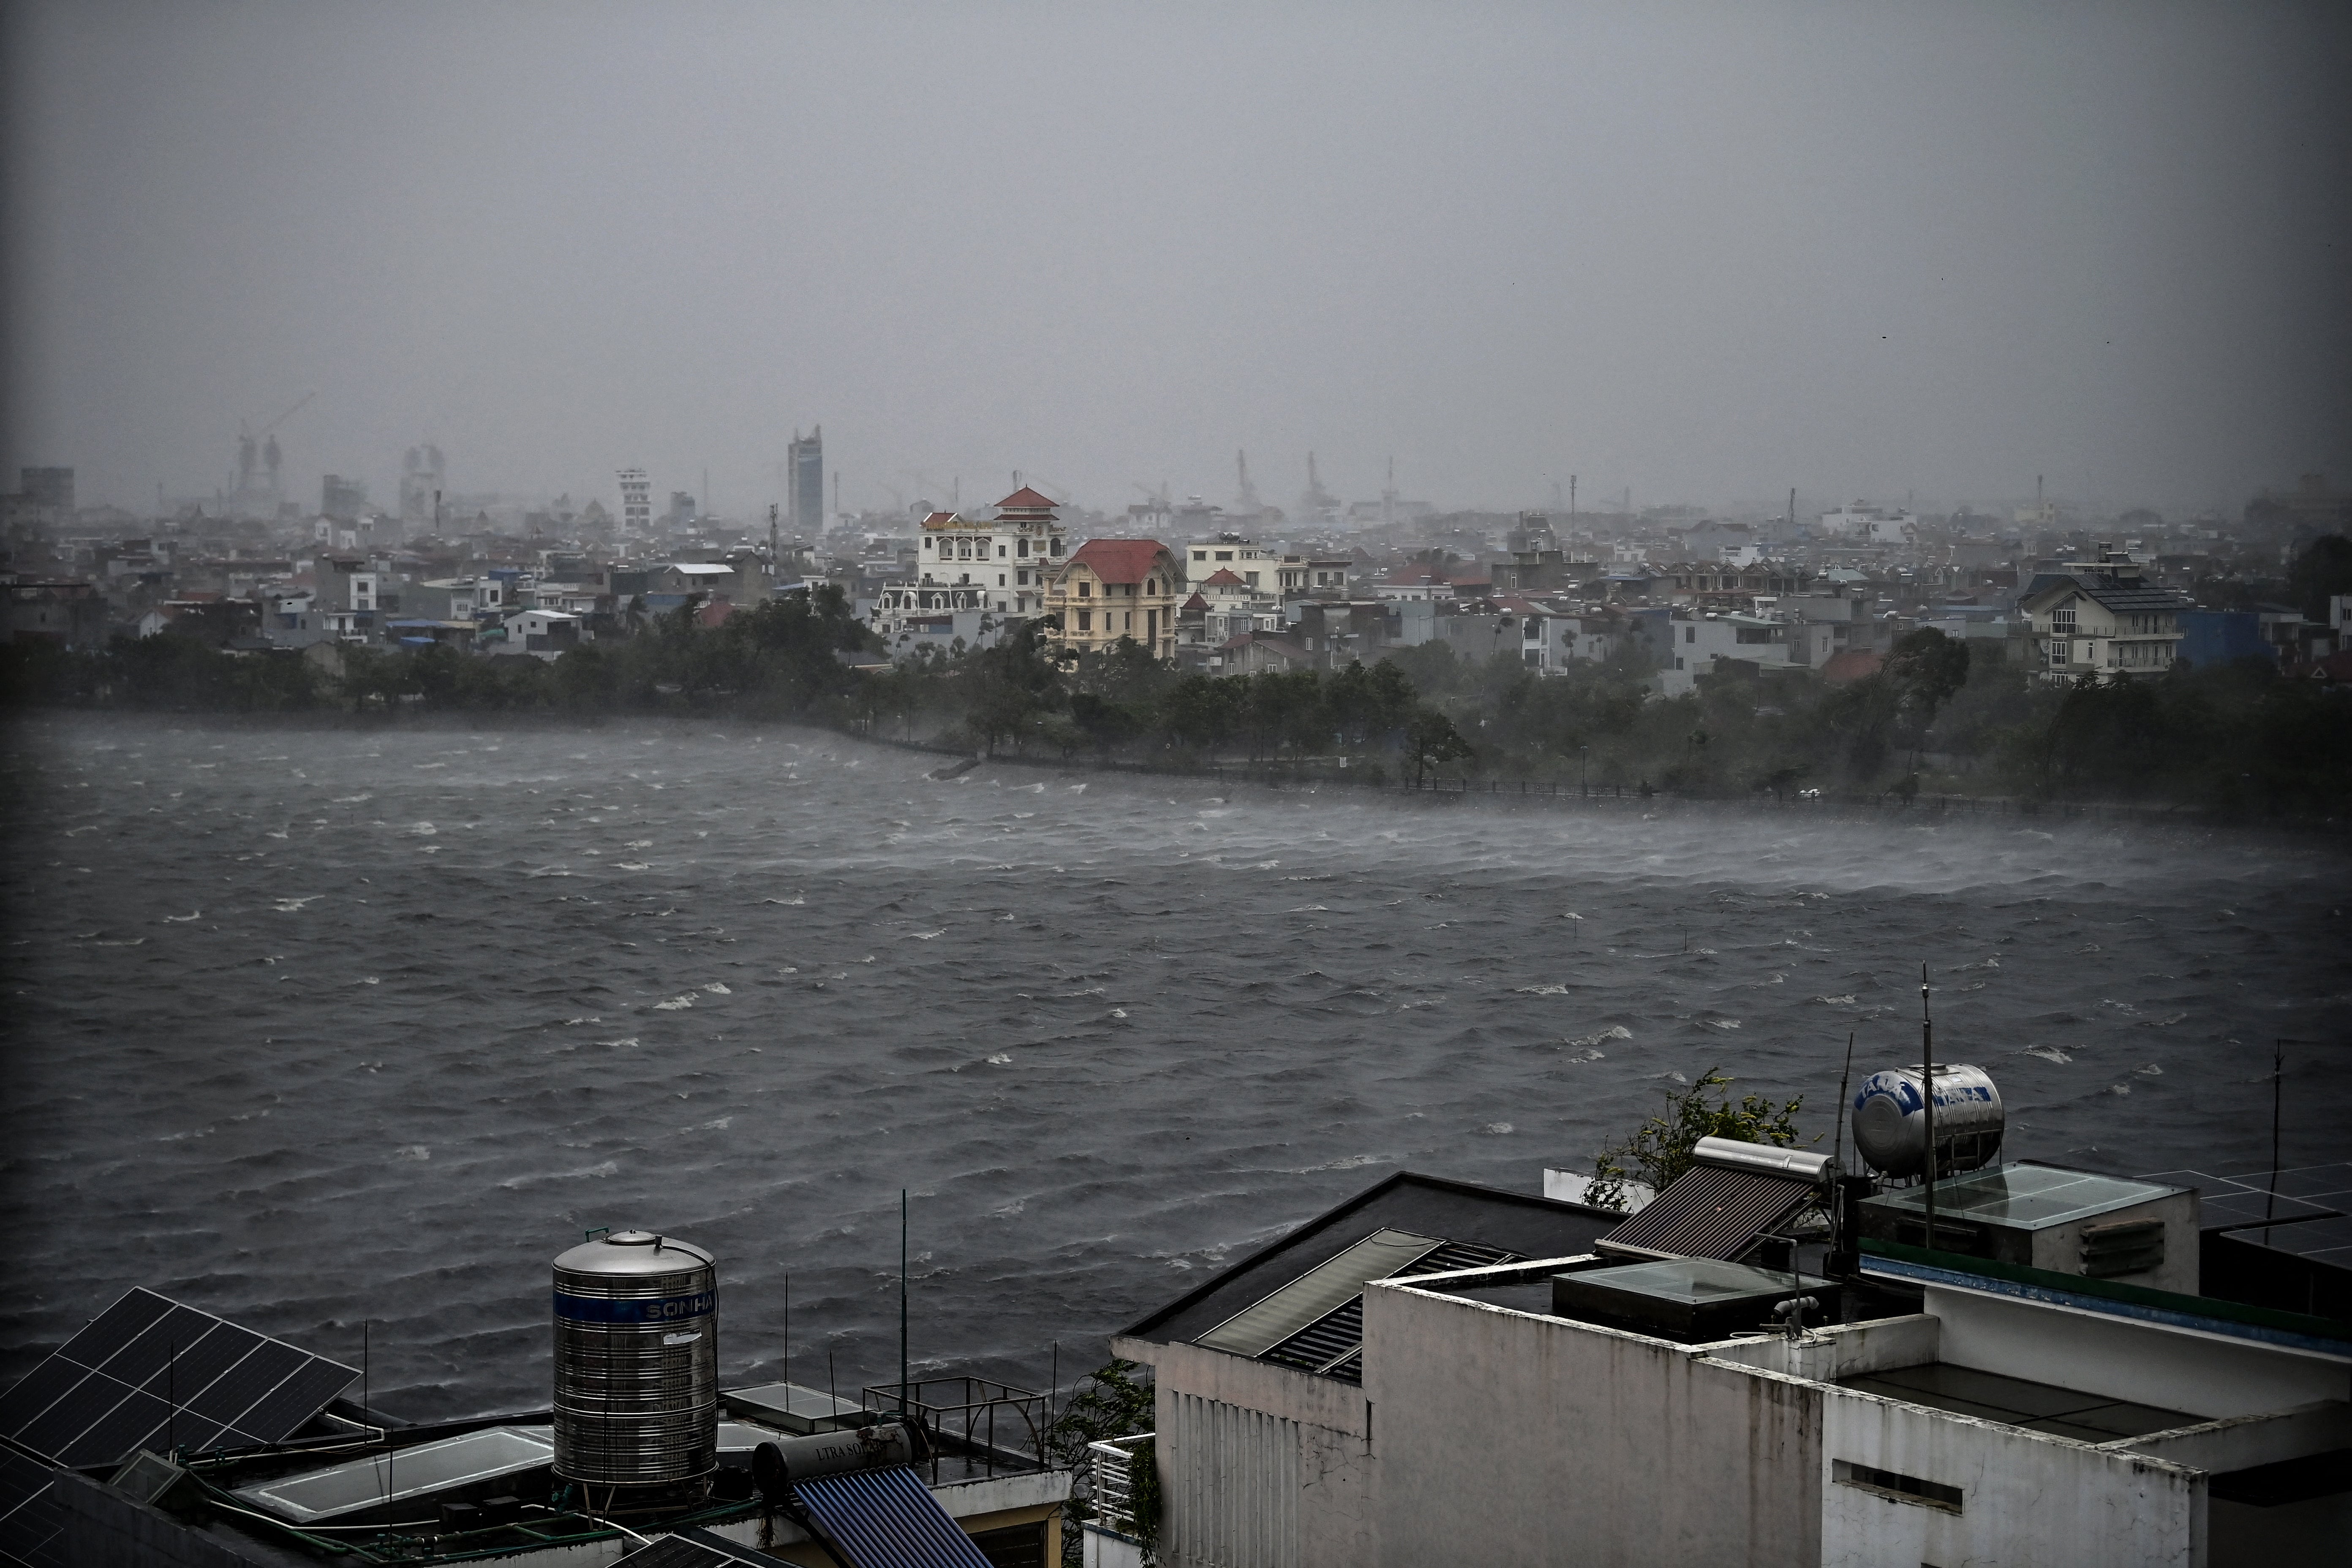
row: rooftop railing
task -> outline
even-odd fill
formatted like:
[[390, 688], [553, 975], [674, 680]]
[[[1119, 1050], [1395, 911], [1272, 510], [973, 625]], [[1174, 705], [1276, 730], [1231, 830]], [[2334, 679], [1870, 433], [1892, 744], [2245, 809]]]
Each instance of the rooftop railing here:
[[1048, 1406], [1045, 1394], [978, 1377], [962, 1375], [914, 1381], [908, 1384], [866, 1385], [863, 1394], [870, 1409], [901, 1412], [923, 1431], [931, 1453], [927, 1462], [931, 1484], [940, 1484], [944, 1471], [947, 1479], [981, 1479], [1003, 1473], [1025, 1473], [1049, 1468], [1045, 1446]]

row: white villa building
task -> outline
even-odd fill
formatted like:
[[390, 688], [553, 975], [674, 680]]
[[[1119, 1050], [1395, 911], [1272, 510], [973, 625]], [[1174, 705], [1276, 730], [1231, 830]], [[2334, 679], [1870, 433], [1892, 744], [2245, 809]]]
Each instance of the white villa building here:
[[2062, 563], [2056, 570], [2037, 573], [2018, 602], [2021, 614], [2030, 618], [2035, 662], [2047, 677], [2064, 680], [2088, 674], [2118, 678], [2164, 672], [2176, 662], [2182, 636], [2179, 614], [2195, 606], [2179, 590], [2147, 584], [2138, 565], [2108, 551], [2099, 562]]
[[1044, 613], [1048, 579], [1064, 563], [1066, 531], [1055, 516], [1055, 502], [1025, 486], [995, 505], [992, 518], [981, 519], [951, 511], [933, 511], [922, 520], [914, 581], [884, 585], [877, 597], [869, 624], [896, 649], [919, 620], [928, 626], [963, 612], [979, 612], [991, 630]]

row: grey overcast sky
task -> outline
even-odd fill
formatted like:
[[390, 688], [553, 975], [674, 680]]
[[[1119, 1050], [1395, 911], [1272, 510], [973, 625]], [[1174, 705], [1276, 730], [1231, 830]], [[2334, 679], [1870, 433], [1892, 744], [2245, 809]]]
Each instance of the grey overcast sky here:
[[1404, 495], [1454, 506], [1542, 505], [1572, 471], [1585, 497], [1777, 507], [1864, 497], [1989, 504], [2050, 488], [2088, 504], [2228, 505], [2313, 468], [2352, 481], [2352, 268], [2347, 258], [2352, 6], [2231, 4], [1169, 5], [272, 4], [71, 2], [9, 7], [5, 40], [5, 462], [76, 465], [84, 497], [139, 508], [221, 484], [239, 430], [316, 393], [280, 430], [290, 485], [312, 507], [322, 471], [360, 475], [387, 501], [406, 445], [437, 440], [455, 490], [601, 496], [632, 463], [739, 516], [765, 510], [793, 427], [819, 424], [853, 508], [960, 474], [966, 504], [994, 500], [1016, 467], [1088, 506], [1124, 507], [1137, 480], [1229, 500], [1239, 447], [1268, 500], [1290, 505], [1312, 448], [1335, 491], [1375, 496], [1391, 455]]

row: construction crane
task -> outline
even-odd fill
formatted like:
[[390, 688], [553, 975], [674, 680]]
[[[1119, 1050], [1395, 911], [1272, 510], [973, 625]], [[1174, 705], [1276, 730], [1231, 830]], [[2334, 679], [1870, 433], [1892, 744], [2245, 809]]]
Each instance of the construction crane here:
[[920, 495], [938, 506], [940, 498], [944, 497], [948, 510], [954, 510], [960, 506], [960, 476], [955, 477], [948, 486], [940, 486], [935, 479], [922, 471], [909, 468], [900, 470], [903, 474], [915, 479], [921, 488]]
[[257, 430], [250, 429], [246, 422], [240, 421], [240, 433], [243, 437], [257, 440], [266, 437], [315, 397], [314, 391], [306, 393], [293, 404]]
[[[247, 421], [241, 420], [236, 487], [240, 493], [252, 489], [257, 455], [269, 471], [271, 490], [275, 491], [277, 473], [280, 466], [280, 454], [274, 439], [274, 431], [316, 396], [314, 391], [306, 393], [293, 404], [256, 431]], [[257, 451], [257, 444], [268, 441], [266, 455]]]

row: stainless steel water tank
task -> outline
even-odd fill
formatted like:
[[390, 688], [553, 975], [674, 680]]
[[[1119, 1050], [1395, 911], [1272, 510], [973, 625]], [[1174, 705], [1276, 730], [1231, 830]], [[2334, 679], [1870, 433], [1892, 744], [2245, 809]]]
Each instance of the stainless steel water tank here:
[[[1926, 1173], [1927, 1121], [1921, 1071], [1916, 1067], [1876, 1072], [1863, 1082], [1851, 1105], [1855, 1149], [1872, 1168], [1894, 1176], [1912, 1176]], [[1935, 1136], [1938, 1151], [1937, 1169], [1942, 1175], [1977, 1169], [1998, 1158], [2004, 1131], [2004, 1115], [1999, 1092], [1987, 1072], [1972, 1065], [1936, 1065]]]
[[641, 1231], [619, 1231], [562, 1253], [553, 1265], [555, 1475], [599, 1486], [661, 1486], [693, 1480], [716, 1469], [718, 1414], [716, 1269], [711, 1255], [685, 1242]]

